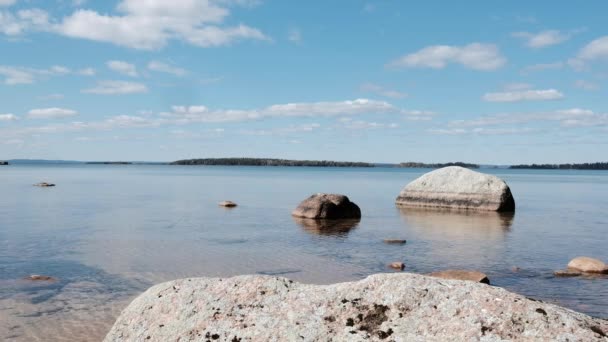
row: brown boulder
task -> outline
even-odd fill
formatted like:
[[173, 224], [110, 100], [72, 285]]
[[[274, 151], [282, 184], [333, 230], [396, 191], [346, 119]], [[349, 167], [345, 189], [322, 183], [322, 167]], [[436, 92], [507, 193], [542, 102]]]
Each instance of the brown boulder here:
[[301, 202], [297, 208], [291, 213], [295, 217], [314, 219], [357, 219], [361, 217], [361, 212], [359, 208], [355, 203], [351, 202], [347, 196], [336, 194], [329, 194], [320, 193], [313, 195]]

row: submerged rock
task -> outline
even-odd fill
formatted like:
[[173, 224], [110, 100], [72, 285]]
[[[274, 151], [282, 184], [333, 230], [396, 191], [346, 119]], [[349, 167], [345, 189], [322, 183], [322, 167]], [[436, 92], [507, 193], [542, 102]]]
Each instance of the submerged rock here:
[[515, 210], [515, 202], [508, 185], [498, 177], [481, 173], [457, 166], [453, 166], [440, 169], [427, 173], [408, 184], [401, 192], [395, 201], [398, 206], [411, 207], [441, 208], [509, 212]]
[[57, 280], [53, 277], [44, 275], [39, 275], [33, 274], [25, 278], [25, 280], [36, 281], [50, 281], [52, 282]]
[[230, 201], [223, 201], [219, 203], [219, 206], [230, 208], [236, 207], [238, 205], [234, 202]]
[[292, 213], [293, 216], [302, 218], [317, 219], [357, 219], [361, 217], [361, 213], [360, 209], [355, 203], [351, 202], [347, 196], [336, 194], [330, 194], [318, 193], [301, 202], [297, 208]]
[[399, 270], [403, 270], [405, 268], [405, 264], [402, 262], [394, 262], [390, 264], [389, 263], [389, 267], [393, 269]]
[[446, 279], [469, 281], [480, 283], [490, 284], [489, 278], [483, 273], [477, 271], [465, 270], [444, 270], [446, 271], [441, 271], [430, 273], [429, 276]]
[[406, 244], [407, 241], [404, 239], [384, 239], [383, 242], [387, 244], [396, 244], [401, 245]]
[[134, 300], [122, 313], [106, 337], [104, 341], [297, 341], [360, 341], [365, 340], [426, 341], [520, 340], [533, 341], [604, 341], [608, 330], [608, 322], [550, 304], [531, 300], [503, 289], [470, 282], [438, 279], [414, 274], [378, 274], [360, 281], [323, 286], [300, 284], [284, 278], [264, 276], [240, 276], [226, 279], [212, 278], [181, 279], [154, 286]]
[[43, 187], [53, 187], [56, 185], [54, 184], [45, 182], [41, 182], [41, 183], [34, 184], [34, 186]]
[[608, 274], [608, 265], [601, 261], [600, 260], [588, 257], [578, 257], [568, 262], [568, 269], [571, 270], [583, 272], [588, 273], [593, 273]]
[[558, 277], [574, 277], [581, 276], [583, 273], [579, 271], [571, 270], [567, 270], [569, 269], [565, 270], [559, 270], [554, 272], [554, 275]]

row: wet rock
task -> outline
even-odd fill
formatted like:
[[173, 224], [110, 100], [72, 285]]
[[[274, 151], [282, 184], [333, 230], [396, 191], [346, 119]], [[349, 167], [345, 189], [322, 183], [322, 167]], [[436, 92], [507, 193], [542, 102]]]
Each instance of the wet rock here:
[[406, 244], [407, 241], [404, 239], [384, 239], [383, 242], [387, 244], [394, 244], [401, 245]]
[[459, 280], [470, 281], [479, 283], [490, 284], [489, 278], [483, 273], [477, 271], [465, 270], [446, 270], [430, 273], [429, 276], [446, 279]]
[[230, 201], [223, 201], [219, 203], [219, 206], [230, 208], [233, 208], [237, 206], [238, 205], [234, 202]]
[[588, 273], [593, 273], [608, 274], [608, 265], [601, 261], [597, 259], [592, 258], [582, 256], [584, 257], [578, 257], [572, 260], [568, 264], [568, 269], [581, 272]]
[[510, 190], [506, 183], [498, 177], [481, 173], [457, 166], [443, 168], [427, 173], [408, 184], [401, 192], [395, 201], [398, 206], [409, 207], [440, 208], [508, 212], [515, 210], [515, 202]]
[[56, 281], [56, 278], [54, 278], [50, 276], [33, 274], [25, 278], [26, 280], [35, 281]]
[[295, 217], [314, 219], [357, 219], [361, 217], [361, 213], [360, 209], [355, 203], [351, 202], [347, 196], [336, 194], [330, 194], [318, 193], [301, 202], [297, 208], [291, 213]]
[[390, 264], [389, 263], [389, 267], [393, 269], [399, 270], [403, 270], [405, 268], [405, 264], [402, 262], [394, 262]]
[[471, 282], [439, 279], [415, 274], [399, 273], [373, 275], [361, 281], [320, 286], [302, 284], [283, 278], [264, 276], [240, 276], [226, 279], [212, 278], [183, 279], [156, 285], [135, 299], [122, 313], [106, 337], [105, 341], [291, 341], [381, 341], [503, 341], [604, 341], [608, 330], [608, 322], [550, 304], [534, 301], [499, 288]]
[[567, 270], [569, 269], [565, 270], [558, 270], [554, 272], [554, 275], [558, 277], [574, 277], [581, 276], [582, 274], [582, 272], [573, 270]]
[[55, 184], [45, 182], [41, 182], [41, 183], [34, 184], [34, 186], [43, 187], [55, 187]]
[[521, 270], [521, 268], [516, 266], [512, 266], [514, 267], [511, 267], [511, 271], [515, 273], [518, 272], [522, 271]]

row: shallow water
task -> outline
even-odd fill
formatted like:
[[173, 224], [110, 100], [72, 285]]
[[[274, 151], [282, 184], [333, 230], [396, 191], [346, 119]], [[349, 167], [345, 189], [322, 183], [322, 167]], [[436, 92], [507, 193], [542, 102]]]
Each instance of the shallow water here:
[[[527, 296], [552, 302], [595, 316], [608, 318], [608, 278], [554, 278], [551, 272], [563, 268], [574, 256], [585, 255], [607, 260], [608, 204], [608, 171], [520, 170], [487, 169], [482, 171], [496, 174], [509, 183], [517, 203], [516, 215], [481, 214], [477, 215], [397, 209], [393, 201], [404, 184], [430, 170], [377, 168], [372, 169], [99, 165], [67, 165], [63, 166], [7, 166], [0, 169], [0, 339], [21, 341], [62, 340], [96, 341], [102, 339], [116, 317], [132, 298], [152, 284], [181, 277], [257, 274], [279, 275], [303, 282], [322, 284], [360, 279], [372, 273], [390, 272], [385, 265], [394, 261], [404, 261], [409, 272], [424, 273], [447, 268], [464, 268], [480, 270], [488, 274], [493, 284]], [[320, 226], [293, 219], [289, 213], [302, 199], [316, 192], [345, 193], [362, 208], [363, 217], [360, 222], [344, 222], [337, 226]], [[31, 274], [56, 276], [57, 282], [31, 283], [21, 279]], [[409, 240], [405, 246], [383, 244], [384, 238], [403, 238]], [[218, 207], [217, 202], [228, 199], [240, 204], [233, 210]], [[56, 188], [38, 188], [31, 185], [41, 181], [57, 183]]]

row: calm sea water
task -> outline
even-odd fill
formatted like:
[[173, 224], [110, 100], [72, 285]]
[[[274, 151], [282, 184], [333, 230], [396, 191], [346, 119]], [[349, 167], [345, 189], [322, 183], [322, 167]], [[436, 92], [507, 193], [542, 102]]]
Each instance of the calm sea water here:
[[[397, 209], [393, 201], [403, 186], [429, 170], [377, 168], [371, 169], [252, 167], [112, 166], [79, 165], [75, 166], [0, 166], [0, 340], [92, 340], [101, 340], [116, 317], [132, 298], [152, 284], [181, 277], [257, 274], [279, 275], [303, 282], [323, 284], [360, 279], [373, 273], [388, 272], [386, 265], [394, 261], [404, 261], [409, 272], [424, 273], [447, 268], [477, 269], [488, 274], [493, 284], [527, 296], [548, 301], [599, 317], [608, 318], [608, 278], [554, 278], [552, 272], [565, 266], [571, 258], [582, 255], [608, 260], [608, 172], [576, 171], [482, 170], [497, 175], [508, 182], [516, 198], [517, 212], [511, 216], [489, 214], [463, 215]], [[321, 227], [294, 220], [289, 213], [303, 199], [316, 192], [345, 193], [362, 208], [362, 220], [330, 227]], [[30, 283], [21, 279], [31, 274], [43, 274], [59, 278], [54, 284]], [[233, 200], [241, 206], [230, 211], [216, 205], [220, 200]], [[384, 238], [403, 238], [409, 240], [405, 246], [384, 245]], [[56, 188], [38, 188], [31, 185], [41, 181], [55, 182]]]

